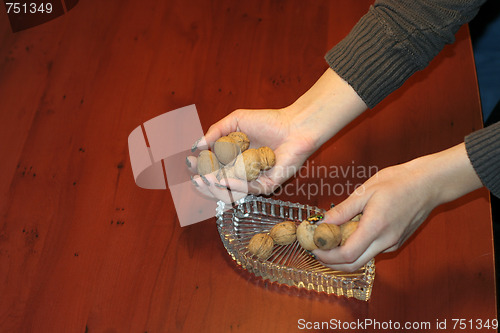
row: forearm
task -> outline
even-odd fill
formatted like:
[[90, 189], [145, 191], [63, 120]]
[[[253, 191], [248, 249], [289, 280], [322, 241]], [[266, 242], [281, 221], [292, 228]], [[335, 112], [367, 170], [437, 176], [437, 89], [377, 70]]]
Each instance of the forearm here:
[[409, 170], [422, 182], [427, 186], [429, 195], [428, 198], [436, 205], [452, 201], [470, 192], [483, 186], [470, 161], [467, 154], [464, 142], [449, 149], [433, 154], [424, 156], [411, 161], [405, 164]]
[[367, 106], [350, 85], [341, 78], [331, 69], [327, 69], [325, 72], [311, 88], [285, 111], [293, 118], [293, 125], [296, 131], [309, 131], [314, 143], [316, 150], [345, 126], [359, 115], [366, 110]]

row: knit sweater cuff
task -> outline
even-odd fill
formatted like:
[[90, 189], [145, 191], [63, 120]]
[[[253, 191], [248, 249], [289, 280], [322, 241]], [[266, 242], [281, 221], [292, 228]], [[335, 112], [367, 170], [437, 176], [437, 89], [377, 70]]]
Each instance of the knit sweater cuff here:
[[465, 144], [468, 156], [477, 174], [483, 183], [490, 191], [494, 195], [500, 198], [500, 170], [498, 167], [500, 164], [500, 122], [499, 122], [471, 134], [465, 137]]
[[341, 77], [352, 86], [368, 107], [372, 108], [393, 91], [400, 87], [412, 74], [423, 67], [416, 63], [403, 44], [388, 33], [383, 23], [379, 19], [371, 7], [369, 12], [363, 16], [347, 36], [327, 53], [325, 58], [331, 68]]

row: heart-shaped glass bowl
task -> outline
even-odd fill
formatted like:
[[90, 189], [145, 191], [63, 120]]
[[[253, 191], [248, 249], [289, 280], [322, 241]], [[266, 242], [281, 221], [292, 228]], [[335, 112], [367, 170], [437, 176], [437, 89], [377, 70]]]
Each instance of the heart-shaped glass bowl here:
[[324, 214], [325, 210], [315, 207], [301, 204], [269, 199], [250, 195], [238, 201], [232, 205], [227, 205], [220, 201], [217, 208], [217, 220], [218, 230], [225, 248], [238, 265], [257, 276], [269, 281], [323, 293], [356, 298], [357, 299], [366, 301], [370, 299], [375, 273], [375, 265], [373, 259], [360, 269], [352, 273], [348, 273], [334, 270], [323, 265], [315, 259], [296, 242], [284, 246], [274, 245], [272, 255], [266, 260], [259, 259], [248, 251], [248, 244], [253, 235], [257, 233], [267, 233], [275, 224], [285, 221], [294, 221], [298, 224], [312, 215]]

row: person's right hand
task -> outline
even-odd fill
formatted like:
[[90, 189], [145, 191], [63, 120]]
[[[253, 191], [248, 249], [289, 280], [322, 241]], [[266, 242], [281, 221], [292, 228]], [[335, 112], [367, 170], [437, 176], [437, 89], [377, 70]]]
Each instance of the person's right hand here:
[[396, 251], [416, 230], [424, 221], [432, 210], [439, 205], [456, 199], [470, 192], [483, 186], [468, 157], [465, 144], [462, 143], [444, 151], [424, 156], [402, 164], [383, 169], [367, 181], [355, 191], [344, 201], [327, 212], [322, 223], [330, 223], [341, 225], [357, 214], [363, 213], [358, 228], [348, 239], [345, 244], [328, 251], [317, 250], [313, 251], [319, 261], [328, 267], [337, 270], [352, 272], [358, 269], [379, 253]]

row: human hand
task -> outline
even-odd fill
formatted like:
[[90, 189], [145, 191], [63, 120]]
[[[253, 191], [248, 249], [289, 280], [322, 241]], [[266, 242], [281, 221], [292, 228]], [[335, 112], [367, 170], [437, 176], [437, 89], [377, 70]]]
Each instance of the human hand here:
[[[203, 177], [194, 176], [193, 181], [198, 190], [209, 197], [213, 197], [226, 202], [232, 202], [244, 197], [247, 193], [260, 194], [269, 194], [297, 172], [306, 159], [325, 142], [366, 109], [366, 105], [352, 88], [329, 68], [312, 87], [294, 103], [286, 108], [273, 110], [236, 110], [210, 127], [204, 138], [196, 146], [205, 149], [213, 144], [217, 139], [234, 131], [241, 131], [248, 135], [251, 142], [251, 147], [268, 146], [274, 150], [276, 157], [276, 165], [271, 169], [262, 173], [256, 180], [249, 182], [228, 178], [218, 183], [215, 173]], [[196, 174], [196, 158], [193, 156], [188, 159], [187, 163], [191, 170]]]
[[382, 170], [368, 180], [344, 201], [326, 213], [323, 223], [343, 224], [359, 213], [363, 213], [357, 229], [348, 239], [344, 245], [328, 251], [315, 250], [314, 253], [319, 261], [336, 270], [351, 272], [356, 270], [365, 264], [379, 253], [395, 251], [409, 238], [422, 223], [433, 209], [440, 204], [453, 200], [483, 185], [472, 167], [465, 151], [464, 143], [442, 152], [420, 158], [401, 165], [390, 167]]
[[[294, 121], [293, 106], [284, 109], [252, 110], [236, 110], [218, 122], [212, 125], [202, 140], [198, 143], [198, 147], [212, 146], [217, 139], [232, 132], [241, 131], [248, 136], [251, 144], [249, 148], [255, 148], [263, 146], [267, 146], [274, 150], [276, 158], [276, 163], [274, 167], [264, 172], [255, 180], [250, 182], [232, 178], [225, 178], [217, 181], [216, 172], [201, 177], [196, 175], [193, 179], [201, 193], [227, 201], [231, 201], [224, 186], [230, 187], [234, 201], [248, 193], [257, 194], [269, 194], [294, 174], [304, 162], [316, 149], [314, 134], [310, 129], [304, 128]], [[196, 173], [196, 158], [189, 156], [189, 164], [192, 171]]]

